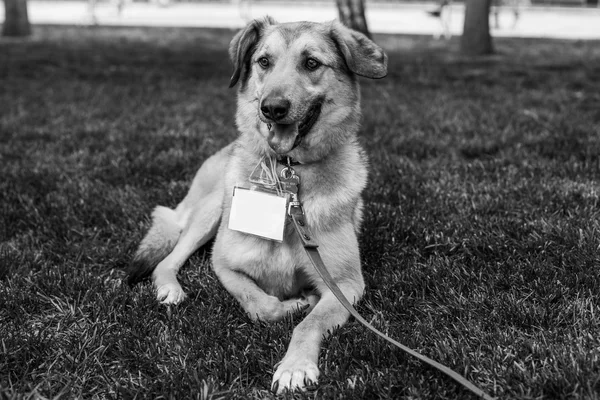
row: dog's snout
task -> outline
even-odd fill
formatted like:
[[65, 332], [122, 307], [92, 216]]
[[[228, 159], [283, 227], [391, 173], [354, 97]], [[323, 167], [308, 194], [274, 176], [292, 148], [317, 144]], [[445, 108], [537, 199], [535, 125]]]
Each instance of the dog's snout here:
[[285, 118], [289, 112], [290, 106], [290, 102], [282, 97], [273, 97], [269, 98], [265, 98], [261, 103], [260, 109], [263, 114], [266, 118], [271, 120], [275, 122], [279, 121]]

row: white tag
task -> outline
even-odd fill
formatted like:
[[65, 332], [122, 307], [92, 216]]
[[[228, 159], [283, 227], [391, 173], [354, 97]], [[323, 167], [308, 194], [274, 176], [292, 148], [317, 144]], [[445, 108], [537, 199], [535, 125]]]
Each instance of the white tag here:
[[265, 238], [282, 242], [283, 238], [287, 209], [287, 197], [283, 197], [268, 193], [238, 187], [234, 187], [231, 210], [229, 220], [229, 229], [251, 234]]

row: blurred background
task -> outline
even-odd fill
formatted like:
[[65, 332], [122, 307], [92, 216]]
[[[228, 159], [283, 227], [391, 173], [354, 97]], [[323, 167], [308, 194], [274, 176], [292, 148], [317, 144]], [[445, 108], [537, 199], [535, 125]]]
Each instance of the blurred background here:
[[[27, 23], [41, 24], [144, 26], [205, 27], [239, 28], [251, 19], [268, 14], [282, 22], [294, 20], [309, 20], [320, 21], [340, 18], [357, 29], [374, 33], [395, 33], [429, 35], [446, 38], [462, 34], [465, 23], [465, 4], [473, 3], [473, 18], [481, 20], [481, 12], [490, 12], [489, 29], [494, 36], [600, 39], [600, 11], [598, 0], [517, 0], [435, 1], [379, 0], [375, 1], [349, 0], [292, 1], [286, 0], [105, 0], [5, 0], [5, 6], [0, 11], [0, 22], [7, 18], [4, 28], [4, 35], [18, 35], [28, 33]], [[476, 10], [480, 3], [486, 10]]]

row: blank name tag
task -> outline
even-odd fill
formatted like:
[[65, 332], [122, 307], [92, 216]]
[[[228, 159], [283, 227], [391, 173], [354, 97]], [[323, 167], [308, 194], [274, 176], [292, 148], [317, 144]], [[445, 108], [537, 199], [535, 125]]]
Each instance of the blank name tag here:
[[282, 242], [286, 218], [286, 214], [287, 198], [264, 192], [235, 187], [233, 195], [228, 227], [230, 229]]

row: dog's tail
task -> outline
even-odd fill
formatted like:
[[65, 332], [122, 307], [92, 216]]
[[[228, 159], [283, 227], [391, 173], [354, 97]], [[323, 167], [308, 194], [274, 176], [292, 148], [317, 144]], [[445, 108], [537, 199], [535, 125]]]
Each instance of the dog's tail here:
[[157, 265], [171, 253], [177, 243], [182, 231], [182, 227], [177, 222], [177, 216], [176, 211], [166, 207], [157, 206], [152, 213], [152, 225], [148, 232], [140, 244], [128, 269], [127, 283], [132, 286], [145, 279], [150, 277]]

